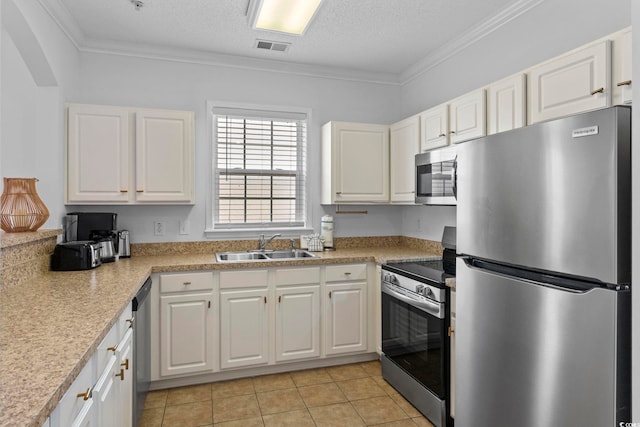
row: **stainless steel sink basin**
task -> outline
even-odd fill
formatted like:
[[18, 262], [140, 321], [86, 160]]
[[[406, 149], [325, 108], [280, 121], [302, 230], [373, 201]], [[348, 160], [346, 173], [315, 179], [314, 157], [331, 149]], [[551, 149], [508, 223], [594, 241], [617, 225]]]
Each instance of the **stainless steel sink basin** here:
[[216, 258], [218, 262], [241, 262], [258, 261], [281, 260], [307, 258], [313, 258], [317, 256], [305, 250], [278, 250], [276, 251], [253, 251], [216, 253]]
[[225, 253], [217, 253], [216, 257], [219, 262], [239, 262], [248, 261], [267, 260], [267, 256], [263, 253], [251, 252], [229, 252]]
[[280, 259], [278, 260], [286, 259], [309, 258], [313, 258], [317, 256], [305, 250], [277, 250], [279, 251], [266, 252], [265, 254], [268, 258], [273, 259]]

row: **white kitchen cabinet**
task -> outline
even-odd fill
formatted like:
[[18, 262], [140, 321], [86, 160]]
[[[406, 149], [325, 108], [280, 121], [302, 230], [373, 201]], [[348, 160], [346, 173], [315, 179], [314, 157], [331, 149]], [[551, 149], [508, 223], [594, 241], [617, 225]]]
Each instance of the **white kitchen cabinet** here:
[[276, 326], [275, 335], [276, 361], [288, 361], [320, 356], [320, 284], [311, 286], [277, 287]]
[[484, 89], [479, 89], [459, 97], [449, 102], [449, 129], [451, 143], [458, 143], [475, 138], [481, 137], [486, 135], [486, 94]]
[[609, 41], [605, 40], [555, 58], [532, 68], [528, 72], [528, 120], [529, 124], [582, 112], [610, 106], [612, 90], [611, 85], [611, 45]]
[[612, 61], [613, 89], [613, 105], [628, 104], [632, 103], [632, 31], [630, 27], [613, 35]]
[[129, 328], [118, 345], [118, 349], [116, 355], [118, 359], [118, 364], [116, 367], [118, 402], [119, 401], [116, 419], [117, 425], [124, 427], [131, 427], [133, 415], [133, 385], [135, 372], [134, 368], [133, 347], [133, 329]]
[[265, 364], [269, 362], [269, 313], [267, 288], [255, 289], [220, 291], [220, 359], [221, 369], [232, 368]]
[[526, 123], [526, 78], [525, 74], [518, 74], [493, 83], [487, 87], [487, 132], [489, 135], [505, 131], [523, 127]]
[[389, 127], [384, 125], [341, 122], [329, 122], [322, 126], [322, 181], [321, 204], [337, 204], [346, 203], [356, 204], [389, 203]]
[[367, 325], [367, 309], [368, 303], [366, 273], [367, 269], [365, 264], [355, 264], [353, 265], [327, 266], [325, 274], [327, 283], [324, 298], [325, 354], [330, 355], [363, 351], [367, 349], [367, 338], [368, 334]]
[[442, 104], [426, 111], [420, 114], [420, 127], [421, 131], [420, 146], [420, 151], [424, 152], [449, 145], [449, 108], [448, 104]]
[[454, 419], [455, 411], [455, 338], [456, 316], [456, 294], [455, 289], [452, 289], [450, 293], [450, 327], [449, 331], [450, 343], [450, 416]]
[[173, 294], [164, 294], [160, 296], [160, 335], [161, 339], [160, 356], [160, 375], [165, 376], [212, 371], [213, 367], [213, 316], [211, 307], [214, 293], [210, 290], [203, 292], [188, 292]]
[[194, 117], [192, 112], [165, 110], [154, 110], [94, 105], [72, 104], [68, 106], [67, 129], [67, 147], [65, 204], [192, 204], [194, 200]]
[[119, 386], [116, 382], [120, 380], [119, 374], [118, 359], [115, 354], [109, 357], [104, 369], [101, 373], [92, 392], [94, 398], [97, 404], [97, 426], [113, 426], [118, 425], [119, 400], [118, 391]]
[[420, 117], [416, 115], [395, 123], [390, 126], [390, 201], [393, 203], [415, 203], [415, 155], [419, 153], [420, 149]]
[[96, 409], [95, 399], [91, 392], [93, 388], [96, 379], [95, 366], [95, 357], [93, 357], [83, 368], [72, 384], [62, 398], [52, 413], [50, 419], [51, 427], [84, 426], [88, 426], [95, 425]]

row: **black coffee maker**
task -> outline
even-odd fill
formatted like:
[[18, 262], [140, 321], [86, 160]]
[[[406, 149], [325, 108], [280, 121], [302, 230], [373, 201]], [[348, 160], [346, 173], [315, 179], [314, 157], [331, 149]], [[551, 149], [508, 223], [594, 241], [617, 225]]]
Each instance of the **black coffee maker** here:
[[102, 263], [115, 261], [118, 250], [117, 245], [118, 241], [117, 236], [117, 213], [88, 212], [73, 212], [66, 215], [65, 219], [64, 228], [65, 242], [82, 241], [92, 241], [100, 244], [100, 258]]

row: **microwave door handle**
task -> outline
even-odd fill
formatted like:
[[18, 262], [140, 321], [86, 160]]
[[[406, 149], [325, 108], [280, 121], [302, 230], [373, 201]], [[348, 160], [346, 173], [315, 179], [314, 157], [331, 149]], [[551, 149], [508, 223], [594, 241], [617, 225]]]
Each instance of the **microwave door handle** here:
[[457, 154], [454, 160], [452, 171], [452, 189], [454, 197], [457, 201]]

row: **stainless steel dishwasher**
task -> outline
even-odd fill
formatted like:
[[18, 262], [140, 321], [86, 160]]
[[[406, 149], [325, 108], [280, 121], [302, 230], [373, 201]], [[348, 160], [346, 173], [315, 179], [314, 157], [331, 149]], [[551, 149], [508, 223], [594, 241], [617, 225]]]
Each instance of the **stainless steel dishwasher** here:
[[133, 427], [137, 426], [142, 414], [151, 379], [150, 364], [150, 301], [149, 296], [152, 284], [151, 278], [148, 278], [143, 285], [132, 301], [134, 344], [133, 348], [135, 364], [135, 380], [133, 384]]

